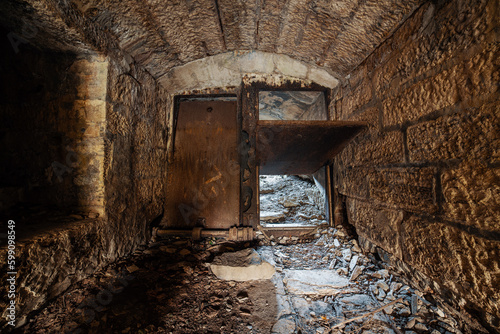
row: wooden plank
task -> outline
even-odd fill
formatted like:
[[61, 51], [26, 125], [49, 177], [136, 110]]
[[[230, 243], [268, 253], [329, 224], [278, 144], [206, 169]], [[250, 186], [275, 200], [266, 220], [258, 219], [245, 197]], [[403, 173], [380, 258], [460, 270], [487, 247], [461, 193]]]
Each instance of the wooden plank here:
[[257, 162], [260, 167], [260, 175], [281, 175], [312, 174], [326, 164], [348, 144], [360, 132], [367, 128], [367, 124], [363, 122], [331, 121], [258, 121], [256, 130], [257, 134]]

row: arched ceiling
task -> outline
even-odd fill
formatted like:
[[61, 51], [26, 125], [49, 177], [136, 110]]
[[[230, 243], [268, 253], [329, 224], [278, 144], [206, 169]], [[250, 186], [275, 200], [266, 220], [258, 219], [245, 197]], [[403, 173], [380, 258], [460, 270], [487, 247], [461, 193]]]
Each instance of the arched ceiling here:
[[76, 52], [98, 52], [116, 53], [130, 57], [157, 78], [162, 77], [173, 68], [205, 57], [240, 50], [252, 50], [286, 55], [311, 65], [322, 67], [339, 79], [348, 74], [360, 63], [385, 39], [425, 0], [207, 0], [1, 0], [0, 5], [0, 23], [10, 30], [42, 48]]

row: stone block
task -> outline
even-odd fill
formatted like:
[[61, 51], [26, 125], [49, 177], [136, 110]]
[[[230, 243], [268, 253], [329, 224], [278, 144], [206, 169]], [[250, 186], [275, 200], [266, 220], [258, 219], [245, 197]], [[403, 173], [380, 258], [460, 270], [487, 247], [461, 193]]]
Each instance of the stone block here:
[[357, 144], [352, 146], [353, 154], [353, 160], [347, 163], [347, 165], [354, 166], [379, 165], [384, 165], [402, 162], [404, 161], [403, 134], [399, 131], [392, 131], [378, 134], [371, 137], [366, 137]]
[[275, 334], [290, 333], [294, 333], [296, 328], [296, 326], [295, 322], [291, 319], [285, 318], [281, 318], [274, 324], [272, 328], [271, 333]]
[[343, 294], [356, 292], [358, 289], [352, 285], [348, 278], [338, 275], [335, 271], [331, 270], [312, 269], [306, 270], [299, 270], [285, 269], [283, 272], [285, 276], [284, 281], [287, 287], [288, 292], [298, 295], [312, 295], [321, 296]]
[[338, 181], [337, 183], [339, 192], [344, 195], [352, 197], [363, 198], [368, 198], [368, 181], [367, 177], [368, 169], [362, 168], [353, 168], [351, 169], [345, 169], [341, 170], [338, 174]]
[[493, 232], [500, 232], [500, 227], [498, 222], [500, 221], [500, 167], [488, 167], [477, 162], [472, 161], [463, 163], [458, 167], [445, 170], [441, 176], [441, 180], [443, 196], [443, 210], [446, 217], [453, 220], [464, 222], [469, 226]]
[[402, 253], [400, 235], [400, 226], [403, 219], [403, 211], [387, 209], [378, 207], [372, 203], [364, 202], [354, 199], [348, 197], [346, 204], [349, 223], [353, 224], [356, 228], [358, 235], [365, 239], [369, 240], [378, 246], [402, 259]]
[[86, 127], [80, 129], [81, 132], [83, 132], [83, 137], [86, 138], [101, 138], [104, 136], [105, 132], [105, 124], [102, 122], [99, 123], [88, 123], [87, 122]]
[[306, 79], [310, 80], [316, 83], [325, 87], [333, 88], [338, 86], [339, 81], [334, 76], [322, 69], [315, 67], [310, 67]]
[[244, 281], [264, 279], [269, 279], [275, 274], [275, 268], [269, 263], [263, 260], [255, 250], [251, 249], [246, 249], [241, 251], [230, 253], [225, 253], [215, 258], [213, 263], [209, 265], [212, 273], [220, 279], [236, 281]]
[[373, 135], [377, 134], [380, 128], [379, 123], [379, 116], [380, 112], [378, 108], [374, 107], [370, 108], [368, 108], [362, 112], [361, 113], [357, 113], [353, 115], [351, 115], [345, 120], [352, 121], [362, 121], [368, 123], [369, 128], [367, 134]]
[[370, 172], [368, 176], [369, 188], [369, 195], [372, 200], [391, 206], [417, 212], [433, 213], [437, 211], [437, 207], [435, 191], [436, 187], [436, 182], [435, 178], [436, 172], [435, 168], [427, 167], [423, 168], [397, 168], [382, 170], [374, 170]]
[[105, 121], [106, 113], [106, 102], [101, 100], [74, 100], [73, 110], [79, 110], [83, 112], [86, 120], [89, 121], [96, 122]]
[[493, 163], [500, 161], [500, 153], [497, 148], [500, 147], [500, 138], [497, 133], [500, 133], [500, 105], [497, 103], [490, 103], [478, 108], [471, 109], [461, 114], [447, 115], [434, 120], [417, 124], [408, 128], [407, 133], [409, 156], [410, 162], [440, 161], [454, 159], [478, 159], [486, 162]]
[[462, 67], [457, 65], [434, 76], [420, 81], [409, 87], [398, 95], [391, 98], [386, 98], [383, 102], [383, 126], [389, 126], [400, 125], [406, 122], [415, 121], [431, 112], [440, 110], [453, 105], [459, 101], [459, 97], [456, 79], [463, 76]]
[[500, 283], [500, 276], [493, 273], [498, 271], [500, 255], [500, 241], [492, 239], [487, 239], [469, 233], [465, 230], [438, 222], [425, 220], [416, 216], [412, 216], [402, 224], [402, 233], [404, 241], [405, 261], [438, 283], [435, 287], [443, 286], [451, 291], [456, 295], [462, 296], [468, 303], [493, 314], [498, 314], [499, 306], [495, 301], [499, 298], [500, 294], [498, 287]]
[[275, 60], [276, 71], [281, 74], [288, 76], [300, 78], [306, 78], [307, 73], [309, 68], [303, 63], [286, 56], [279, 56], [274, 58]]
[[[458, 5], [450, 3], [438, 12], [434, 4], [426, 4], [420, 9], [387, 41], [388, 47], [379, 49], [374, 53], [375, 57], [382, 60], [385, 49], [391, 49], [392, 58], [375, 72], [374, 79], [375, 88], [381, 95], [392, 94], [398, 91], [400, 86], [409, 81], [420, 76], [430, 73], [455, 57], [460, 57], [465, 50], [473, 49], [484, 40], [492, 24], [487, 15], [481, 15], [487, 2], [478, 2], [473, 5], [462, 2]], [[411, 43], [403, 43], [411, 40]]]
[[468, 104], [474, 106], [482, 103], [483, 100], [497, 100], [498, 96], [500, 77], [500, 43], [494, 42], [484, 46], [479, 53], [475, 54], [464, 63], [464, 71], [468, 74], [463, 79], [459, 86], [460, 97]]
[[275, 58], [273, 54], [264, 52], [257, 52], [253, 51], [245, 54], [240, 57], [238, 61], [240, 65], [240, 73], [272, 73], [275, 67], [274, 60], [275, 62]]
[[367, 103], [371, 100], [373, 95], [372, 90], [371, 83], [368, 79], [364, 79], [357, 87], [352, 89], [349, 94], [344, 94], [342, 101], [342, 114], [341, 119], [348, 119], [351, 115], [354, 112]]

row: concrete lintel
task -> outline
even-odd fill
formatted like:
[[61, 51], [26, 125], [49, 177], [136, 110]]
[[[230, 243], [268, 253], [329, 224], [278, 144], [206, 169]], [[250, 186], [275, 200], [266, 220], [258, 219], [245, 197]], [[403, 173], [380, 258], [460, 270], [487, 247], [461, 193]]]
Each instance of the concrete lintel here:
[[252, 74], [285, 76], [314, 82], [328, 88], [334, 88], [338, 85], [339, 81], [330, 73], [326, 69], [297, 60], [285, 55], [258, 51], [233, 51], [196, 60], [174, 68], [158, 78], [159, 83], [171, 93], [179, 92], [198, 89], [233, 86], [238, 86], [245, 75]]

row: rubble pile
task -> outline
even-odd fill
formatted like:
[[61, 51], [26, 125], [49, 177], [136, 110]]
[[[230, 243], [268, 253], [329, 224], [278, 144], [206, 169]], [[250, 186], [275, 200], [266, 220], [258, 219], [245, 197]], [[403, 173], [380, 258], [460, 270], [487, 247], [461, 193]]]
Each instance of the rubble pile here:
[[278, 245], [270, 247], [272, 256], [271, 262], [275, 263], [277, 274], [273, 279], [277, 287], [278, 299], [278, 321], [273, 329], [274, 333], [292, 332], [311, 333], [398, 333], [412, 334], [419, 333], [445, 334], [460, 333], [457, 321], [446, 315], [444, 311], [426, 299], [425, 294], [404, 283], [402, 279], [392, 274], [389, 268], [385, 268], [383, 262], [377, 260], [374, 255], [363, 253], [356, 240], [349, 237], [344, 229], [326, 228], [316, 235], [317, 239], [308, 244]]
[[283, 224], [299, 226], [308, 225], [318, 225], [326, 223], [325, 216], [324, 197], [318, 189], [311, 178], [288, 175], [265, 175], [260, 177], [260, 219], [263, 226], [270, 224]]

